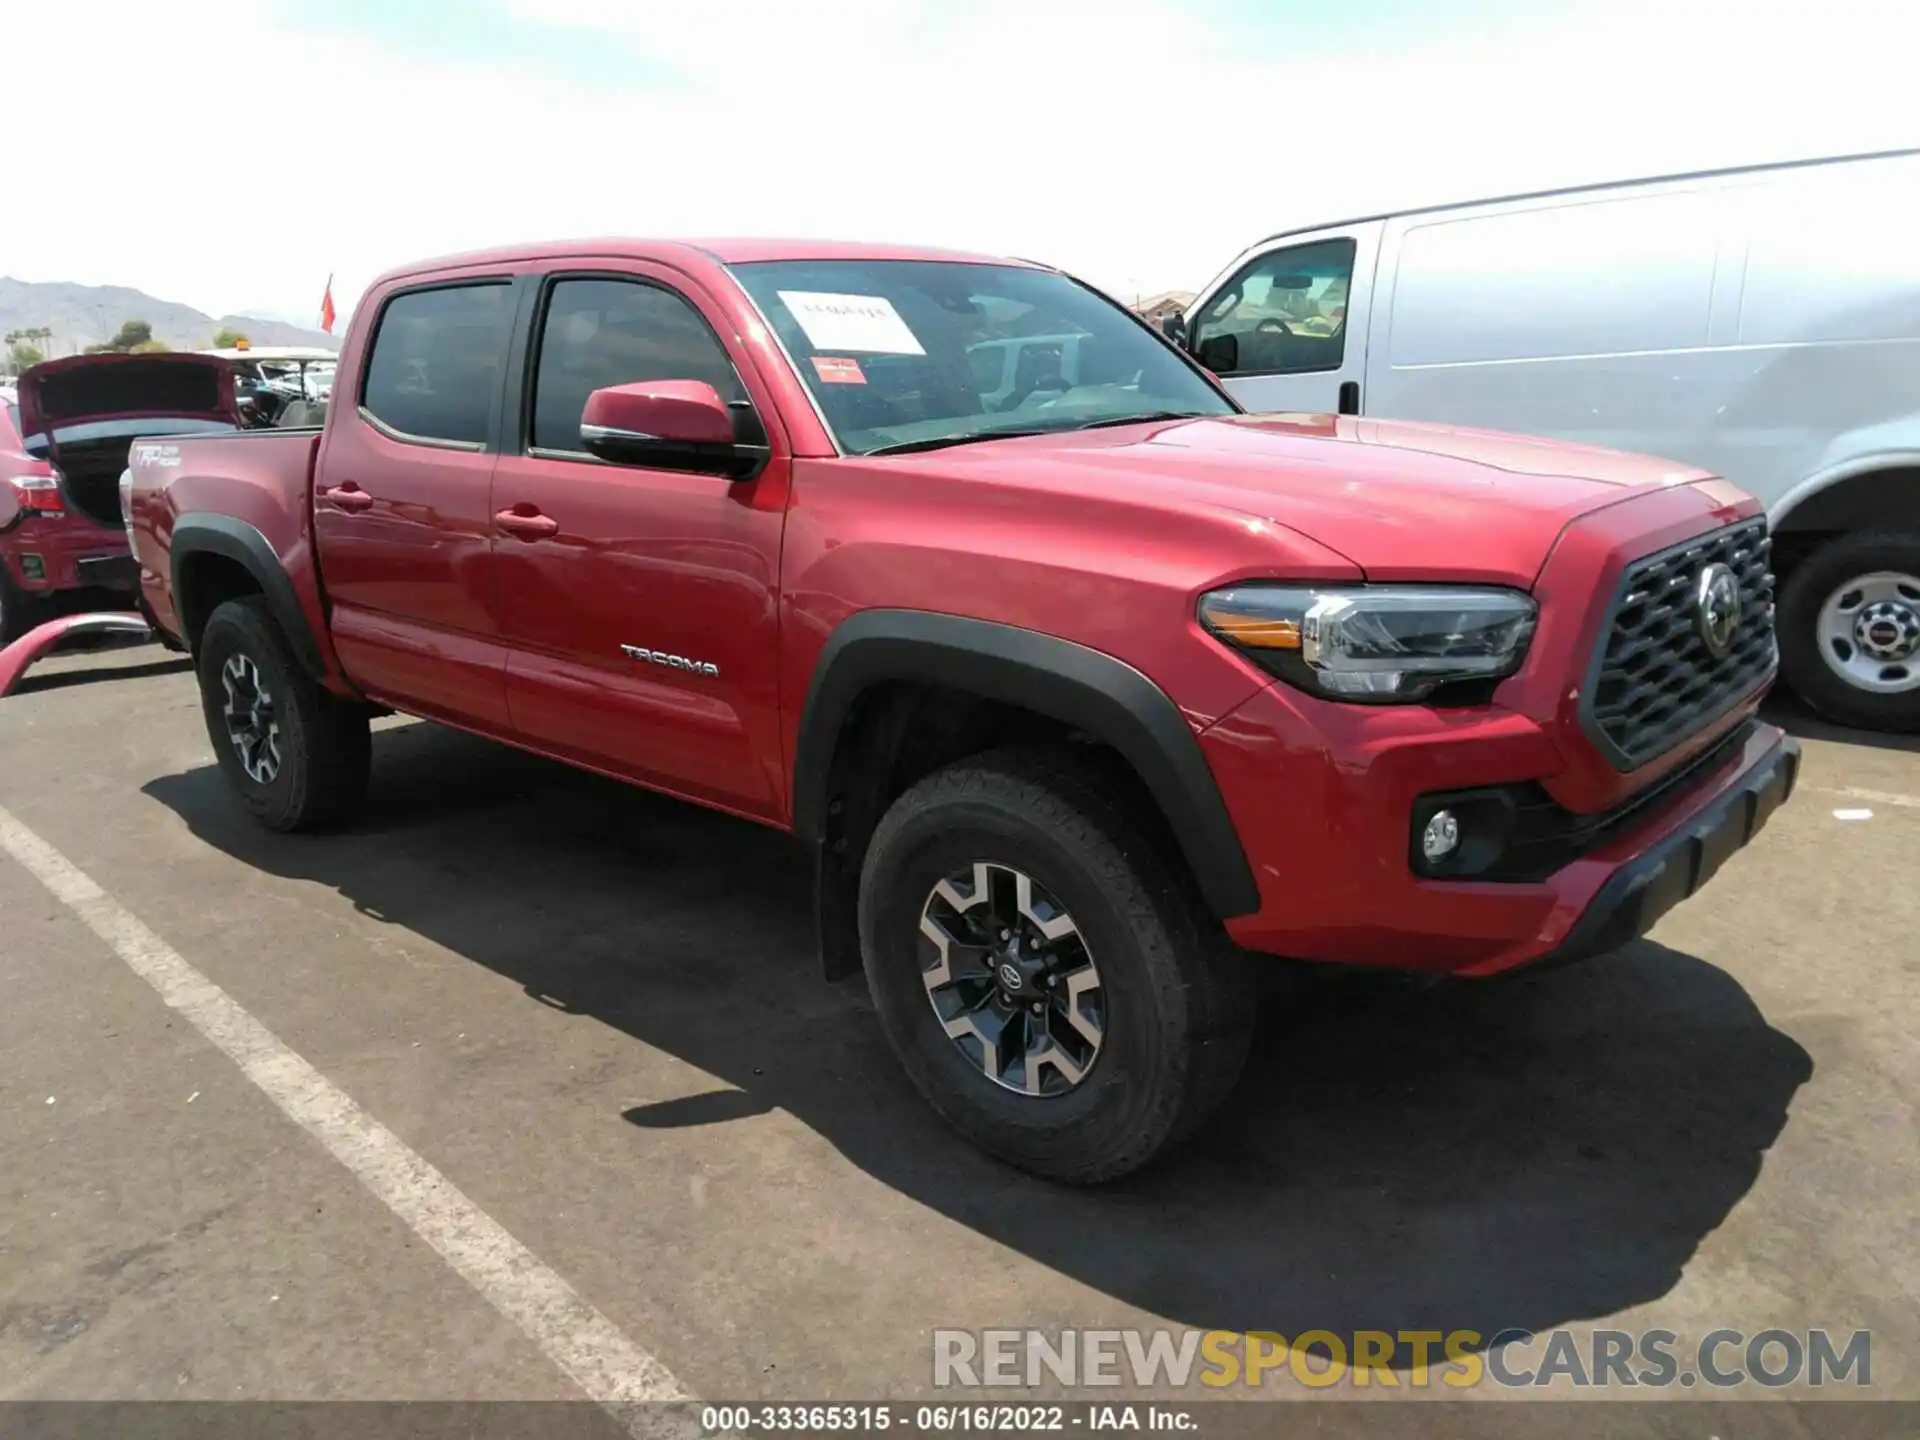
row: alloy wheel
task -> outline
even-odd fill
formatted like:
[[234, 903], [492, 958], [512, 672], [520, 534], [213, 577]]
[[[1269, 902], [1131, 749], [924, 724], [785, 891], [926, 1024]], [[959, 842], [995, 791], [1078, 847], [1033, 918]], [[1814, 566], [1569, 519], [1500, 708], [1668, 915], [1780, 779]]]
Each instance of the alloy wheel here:
[[220, 675], [225, 697], [223, 713], [227, 735], [248, 778], [259, 784], [270, 784], [278, 774], [281, 762], [280, 735], [273, 697], [265, 685], [255, 662], [242, 653], [227, 658]]
[[1100, 1055], [1106, 1026], [1104, 991], [1094, 959], [1072, 916], [1049, 891], [1024, 872], [999, 863], [977, 862], [938, 881], [922, 907], [922, 979], [939, 1024], [970, 1064], [996, 1085], [1027, 1096], [1052, 1097], [1071, 1092], [1083, 1082]]

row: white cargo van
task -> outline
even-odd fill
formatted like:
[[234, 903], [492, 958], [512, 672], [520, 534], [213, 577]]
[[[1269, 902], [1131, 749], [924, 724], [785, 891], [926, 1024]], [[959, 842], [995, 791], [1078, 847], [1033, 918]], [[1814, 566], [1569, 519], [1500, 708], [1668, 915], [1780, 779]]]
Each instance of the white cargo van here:
[[1435, 421], [1560, 437], [1683, 460], [1724, 475], [1766, 502], [1774, 531], [1782, 668], [1789, 683], [1814, 706], [1842, 721], [1882, 729], [1920, 730], [1920, 150], [1584, 188], [1364, 219], [1279, 234], [1247, 250], [1205, 289], [1177, 327], [1183, 344], [1252, 410], [1327, 411]]

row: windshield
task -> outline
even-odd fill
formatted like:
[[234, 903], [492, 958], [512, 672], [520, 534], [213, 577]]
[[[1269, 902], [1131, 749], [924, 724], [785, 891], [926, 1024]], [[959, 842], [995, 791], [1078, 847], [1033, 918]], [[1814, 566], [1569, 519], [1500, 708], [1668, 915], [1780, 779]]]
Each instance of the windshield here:
[[1235, 406], [1131, 315], [1062, 274], [1021, 267], [922, 261], [781, 261], [737, 264], [731, 270], [772, 325], [846, 454], [866, 454], [1027, 433], [1063, 431], [1139, 418], [1233, 414]]

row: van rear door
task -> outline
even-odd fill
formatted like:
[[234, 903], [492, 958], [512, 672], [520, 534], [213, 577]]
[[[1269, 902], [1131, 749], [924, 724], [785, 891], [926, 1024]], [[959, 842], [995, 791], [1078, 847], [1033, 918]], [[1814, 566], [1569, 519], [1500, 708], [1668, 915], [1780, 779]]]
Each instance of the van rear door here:
[[1382, 221], [1369, 222], [1277, 237], [1242, 255], [1187, 313], [1187, 347], [1248, 410], [1361, 413], [1368, 324]]

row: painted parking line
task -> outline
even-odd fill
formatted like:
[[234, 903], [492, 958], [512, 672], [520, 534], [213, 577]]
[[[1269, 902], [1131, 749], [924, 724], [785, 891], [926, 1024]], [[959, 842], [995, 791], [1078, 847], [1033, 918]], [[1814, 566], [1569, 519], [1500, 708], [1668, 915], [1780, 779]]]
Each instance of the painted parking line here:
[[0, 806], [0, 847], [73, 912], [169, 1005], [226, 1055], [285, 1114], [304, 1128], [585, 1392], [637, 1436], [687, 1435], [692, 1423], [682, 1411], [646, 1407], [693, 1398], [660, 1361], [625, 1336], [614, 1324], [429, 1163], [269, 1030], [62, 855]]
[[1847, 786], [1835, 787], [1810, 787], [1822, 793], [1902, 808], [1920, 809], [1920, 797], [1891, 792]]

